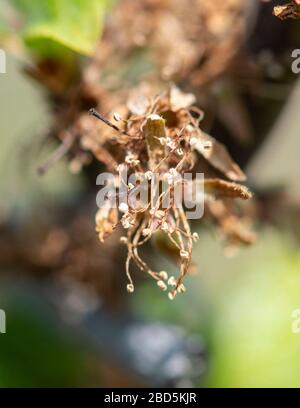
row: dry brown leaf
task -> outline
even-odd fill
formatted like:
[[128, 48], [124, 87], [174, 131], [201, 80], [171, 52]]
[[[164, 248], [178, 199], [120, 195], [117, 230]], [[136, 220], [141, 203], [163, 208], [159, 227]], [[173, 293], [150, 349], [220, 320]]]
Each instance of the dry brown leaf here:
[[[237, 164], [234, 162], [225, 146], [209, 135], [201, 131], [201, 136], [199, 136], [198, 140], [194, 147], [210, 164], [218, 170], [225, 174], [228, 179], [235, 181], [242, 181], [246, 180], [246, 176]], [[211, 147], [207, 148], [207, 144], [211, 144]]]
[[204, 189], [205, 193], [211, 195], [219, 197], [236, 198], [240, 198], [244, 200], [251, 199], [252, 195], [248, 188], [242, 185], [227, 181], [219, 179], [204, 179]]
[[103, 207], [97, 211], [95, 218], [96, 227], [96, 231], [98, 234], [100, 242], [104, 242], [104, 241], [114, 230], [118, 222], [118, 212], [117, 208]]
[[274, 7], [273, 12], [274, 15], [282, 20], [289, 19], [287, 18], [296, 19], [300, 18], [300, 1], [298, 0], [294, 0], [284, 5], [276, 6]]

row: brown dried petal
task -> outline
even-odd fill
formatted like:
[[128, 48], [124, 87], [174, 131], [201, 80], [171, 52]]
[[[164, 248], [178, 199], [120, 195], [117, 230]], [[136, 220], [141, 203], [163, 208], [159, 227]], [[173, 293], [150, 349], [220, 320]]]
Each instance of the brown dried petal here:
[[[194, 147], [211, 165], [221, 172], [226, 175], [226, 177], [234, 181], [242, 181], [246, 180], [246, 176], [237, 164], [233, 160], [230, 155], [225, 146], [209, 135], [203, 132], [198, 138], [198, 140]], [[211, 142], [211, 147], [207, 148], [208, 147], [204, 146]]]
[[204, 190], [206, 194], [212, 195], [220, 197], [236, 198], [240, 198], [244, 200], [251, 199], [252, 195], [248, 188], [242, 185], [227, 181], [219, 179], [204, 179]]
[[98, 233], [99, 239], [102, 242], [113, 232], [118, 222], [118, 212], [117, 208], [103, 207], [97, 211], [95, 218], [96, 226], [96, 232]]

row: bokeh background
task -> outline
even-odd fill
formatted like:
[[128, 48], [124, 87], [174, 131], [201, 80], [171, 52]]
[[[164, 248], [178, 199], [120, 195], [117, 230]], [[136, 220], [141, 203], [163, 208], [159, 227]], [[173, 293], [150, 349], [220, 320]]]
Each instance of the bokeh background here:
[[[32, 57], [20, 53], [14, 39], [7, 43], [8, 33], [2, 36], [2, 46], [7, 52], [7, 74], [0, 74], [0, 308], [6, 311], [6, 334], [0, 334], [0, 387], [81, 386], [125, 386], [276, 387], [300, 387], [300, 335], [292, 332], [292, 312], [300, 307], [300, 206], [299, 174], [300, 124], [299, 116], [300, 86], [299, 77], [291, 72], [291, 50], [300, 47], [300, 21], [279, 21], [272, 14], [272, 7], [280, 2], [258, 3], [252, 15], [251, 32], [241, 47], [263, 68], [262, 80], [252, 93], [242, 89], [243, 105], [233, 105], [224, 115], [235, 115], [231, 127], [239, 126], [247, 134], [245, 122], [239, 123], [239, 114], [246, 105], [254, 142], [244, 145], [232, 136], [222, 121], [213, 118], [212, 131], [215, 137], [223, 141], [249, 177], [248, 184], [254, 193], [254, 201], [250, 210], [252, 223], [258, 238], [254, 245], [240, 249], [232, 256], [226, 252], [218, 234], [206, 220], [193, 226], [201, 238], [194, 249], [194, 261], [198, 272], [186, 279], [187, 292], [171, 302], [148, 280], [142, 278], [134, 295], [127, 295], [122, 260], [123, 254], [117, 243], [118, 238], [110, 237], [106, 247], [100, 246], [94, 233], [95, 189], [85, 171], [73, 175], [68, 160], [64, 157], [43, 176], [38, 175], [37, 169], [57, 146], [56, 140], [46, 140], [45, 135], [52, 122], [52, 113], [45, 89], [23, 71]], [[159, 254], [155, 246], [145, 250], [152, 263], [172, 274], [176, 267]], [[70, 239], [74, 240], [71, 250], [64, 252], [63, 266], [56, 259], [62, 248], [68, 247]], [[109, 6], [104, 21], [114, 18], [113, 9], [120, 7], [120, 0]], [[230, 75], [229, 89], [239, 87], [239, 74]], [[1, 0], [2, 21], [7, 21], [7, 2]], [[209, 108], [211, 101], [197, 87], [195, 91]], [[143, 57], [138, 53], [139, 71], [143, 70]], [[217, 92], [219, 79], [213, 81], [213, 93]], [[15, 27], [11, 28], [15, 36], [21, 36]], [[109, 289], [102, 293], [104, 280]], [[228, 107], [226, 98], [223, 103], [224, 109]]]

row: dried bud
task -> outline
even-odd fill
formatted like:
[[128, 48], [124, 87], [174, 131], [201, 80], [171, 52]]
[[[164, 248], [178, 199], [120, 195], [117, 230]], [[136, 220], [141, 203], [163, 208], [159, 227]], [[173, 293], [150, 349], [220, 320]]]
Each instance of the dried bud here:
[[196, 242], [199, 240], [199, 236], [198, 233], [194, 232], [192, 235], [193, 241]]
[[173, 291], [168, 293], [168, 297], [170, 300], [174, 300], [175, 297], [177, 293], [176, 291]]
[[176, 280], [174, 276], [171, 276], [168, 280], [168, 285], [172, 286], [176, 286]]
[[118, 206], [120, 212], [127, 213], [129, 209], [128, 205], [124, 202], [122, 202], [121, 204], [120, 202], [119, 208]]
[[125, 229], [129, 229], [133, 224], [134, 226], [134, 220], [132, 216], [128, 213], [127, 213], [125, 214], [124, 214], [121, 220], [122, 225]]
[[122, 119], [121, 115], [119, 113], [115, 112], [114, 111], [113, 116], [114, 120], [117, 121], [121, 121]]
[[163, 271], [159, 272], [159, 275], [162, 280], [167, 281], [168, 279], [168, 275], [166, 271]]
[[130, 164], [134, 166], [137, 166], [140, 162], [136, 156], [134, 154], [130, 153], [125, 157], [125, 162], [128, 164]]
[[127, 284], [127, 288], [126, 286], [127, 290], [128, 293], [133, 293], [134, 291], [134, 285], [132, 284]]
[[183, 250], [181, 250], [180, 253], [181, 258], [189, 259], [187, 258], [189, 258], [189, 253], [187, 251]]
[[171, 168], [170, 167], [169, 172], [172, 176], [177, 176], [178, 173], [176, 169], [175, 168]]
[[162, 280], [158, 280], [157, 282], [157, 286], [164, 291], [168, 290], [167, 289], [167, 286], [165, 282]]
[[181, 283], [178, 287], [178, 293], [182, 293], [186, 292], [186, 288], [184, 284]]

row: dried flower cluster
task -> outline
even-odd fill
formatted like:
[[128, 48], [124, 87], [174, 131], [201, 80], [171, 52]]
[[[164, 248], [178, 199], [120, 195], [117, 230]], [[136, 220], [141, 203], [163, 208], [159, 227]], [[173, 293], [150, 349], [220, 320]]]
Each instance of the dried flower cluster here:
[[300, 18], [300, 0], [292, 0], [292, 1], [284, 5], [282, 5], [274, 7], [273, 12], [274, 15], [282, 20], [289, 19], [289, 18], [293, 19], [297, 19]]
[[[192, 94], [183, 94], [174, 85], [166, 92], [154, 98], [139, 95], [139, 99], [129, 98], [121, 113], [112, 114], [114, 123], [103, 118], [93, 109], [90, 113], [106, 122], [102, 128], [102, 140], [106, 140], [106, 145], [97, 145], [102, 152], [101, 157], [109, 163], [115, 174], [115, 182], [117, 186], [127, 182], [122, 180], [118, 172], [121, 166], [127, 165], [130, 173], [142, 173], [145, 179], [150, 181], [153, 175], [158, 174], [160, 180], [168, 180], [168, 193], [174, 192], [175, 184], [171, 181], [178, 175], [182, 176], [187, 172], [204, 172], [204, 196], [207, 210], [215, 220], [232, 245], [240, 242], [248, 244], [253, 242], [254, 236], [234, 214], [227, 202], [234, 198], [249, 199], [251, 194], [246, 187], [236, 183], [245, 180], [245, 175], [239, 167], [231, 158], [225, 147], [200, 129], [200, 123], [203, 117], [203, 112], [194, 106], [195, 99]], [[172, 199], [166, 209], [162, 204], [164, 196], [162, 192], [154, 202], [150, 199], [147, 205], [140, 208], [132, 207], [129, 202], [122, 202], [118, 207], [106, 205], [98, 210], [96, 217], [96, 230], [101, 241], [111, 234], [119, 222], [127, 233], [120, 240], [128, 247], [128, 255], [126, 263], [126, 271], [129, 282], [127, 286], [128, 292], [134, 292], [134, 284], [129, 270], [132, 260], [139, 269], [151, 276], [161, 290], [168, 291], [169, 298], [173, 299], [177, 294], [185, 291], [183, 279], [190, 269], [193, 245], [198, 239], [198, 234], [191, 231], [184, 207], [178, 208]], [[154, 271], [141, 257], [139, 251], [142, 245], [149, 241], [154, 234], [159, 234], [168, 241], [176, 255], [180, 270], [178, 277], [170, 276], [164, 271]], [[85, 140], [84, 146], [95, 152], [96, 148], [95, 142]], [[103, 132], [110, 134], [110, 144], [108, 136], [103, 139]], [[127, 184], [126, 188], [130, 191], [134, 186]], [[112, 161], [112, 149], [117, 152]]]

